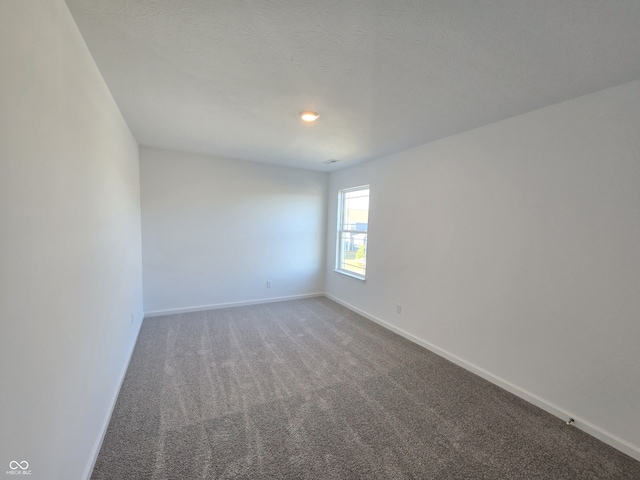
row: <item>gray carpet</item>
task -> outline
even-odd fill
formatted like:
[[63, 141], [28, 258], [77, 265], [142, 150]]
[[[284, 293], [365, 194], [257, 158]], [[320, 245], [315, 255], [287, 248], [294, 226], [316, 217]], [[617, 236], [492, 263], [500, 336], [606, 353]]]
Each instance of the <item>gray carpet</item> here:
[[640, 463], [497, 387], [327, 299], [317, 298], [145, 319], [91, 479], [452, 479], [640, 479]]

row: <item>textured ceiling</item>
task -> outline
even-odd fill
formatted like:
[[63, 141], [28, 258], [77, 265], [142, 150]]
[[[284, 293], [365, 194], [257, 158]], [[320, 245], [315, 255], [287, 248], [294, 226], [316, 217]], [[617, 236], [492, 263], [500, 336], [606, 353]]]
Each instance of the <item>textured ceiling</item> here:
[[[598, 90], [640, 78], [640, 0], [108, 0], [66, 0], [69, 7], [119, 107], [141, 145], [322, 170], [330, 170], [387, 154]], [[303, 125], [296, 115], [303, 110], [316, 110], [321, 116], [315, 125]], [[335, 158], [341, 162], [328, 167], [321, 162]]]

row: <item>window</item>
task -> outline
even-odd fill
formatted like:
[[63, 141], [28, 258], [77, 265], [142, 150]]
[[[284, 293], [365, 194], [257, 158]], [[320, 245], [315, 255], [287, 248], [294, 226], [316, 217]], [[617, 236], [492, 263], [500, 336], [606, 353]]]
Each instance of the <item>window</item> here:
[[367, 246], [369, 203], [369, 185], [339, 190], [338, 209], [338, 219], [337, 240], [336, 271], [362, 279], [365, 279]]

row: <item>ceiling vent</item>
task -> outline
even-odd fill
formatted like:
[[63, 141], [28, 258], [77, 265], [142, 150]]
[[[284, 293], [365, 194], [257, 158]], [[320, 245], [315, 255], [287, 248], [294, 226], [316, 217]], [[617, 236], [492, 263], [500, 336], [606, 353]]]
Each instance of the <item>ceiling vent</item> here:
[[323, 161], [323, 164], [328, 165], [334, 164], [339, 162], [339, 160], [335, 159], [331, 159]]

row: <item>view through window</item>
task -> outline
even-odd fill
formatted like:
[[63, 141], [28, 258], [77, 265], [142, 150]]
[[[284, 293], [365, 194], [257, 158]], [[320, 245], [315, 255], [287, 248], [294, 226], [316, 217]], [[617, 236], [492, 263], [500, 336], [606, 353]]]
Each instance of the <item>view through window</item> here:
[[337, 248], [337, 271], [364, 279], [366, 271], [367, 245], [369, 206], [369, 185], [339, 190], [339, 204], [338, 219], [339, 217]]

